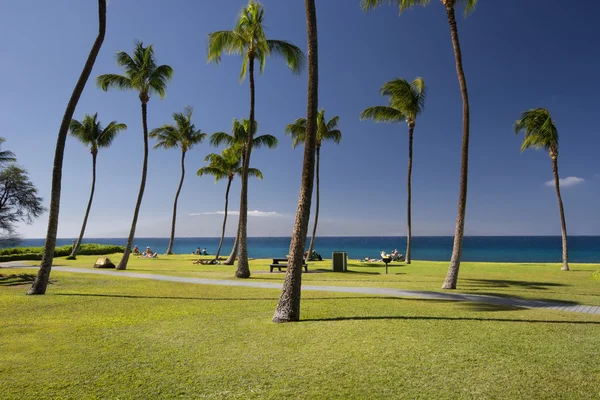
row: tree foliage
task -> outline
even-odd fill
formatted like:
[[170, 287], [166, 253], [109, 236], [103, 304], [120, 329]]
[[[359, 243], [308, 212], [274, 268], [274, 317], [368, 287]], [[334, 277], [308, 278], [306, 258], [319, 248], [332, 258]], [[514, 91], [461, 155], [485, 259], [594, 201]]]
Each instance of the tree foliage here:
[[12, 164], [0, 171], [0, 229], [3, 235], [12, 235], [15, 231], [15, 225], [20, 221], [30, 224], [46, 210], [42, 205], [42, 198], [38, 196], [38, 190], [30, 180], [26, 170], [14, 164]]

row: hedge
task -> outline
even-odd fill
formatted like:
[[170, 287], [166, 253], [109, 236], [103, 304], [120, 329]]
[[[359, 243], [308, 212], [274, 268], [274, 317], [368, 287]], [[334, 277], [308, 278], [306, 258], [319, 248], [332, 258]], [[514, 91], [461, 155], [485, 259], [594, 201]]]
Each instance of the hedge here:
[[[0, 249], [0, 262], [26, 260], [42, 260], [44, 247], [19, 247], [15, 248]], [[103, 255], [117, 253], [123, 253], [125, 248], [124, 246], [91, 244], [82, 244], [78, 253], [78, 255]], [[57, 247], [56, 246], [54, 256], [57, 257], [69, 256], [72, 250], [72, 245], [66, 245], [64, 246]]]

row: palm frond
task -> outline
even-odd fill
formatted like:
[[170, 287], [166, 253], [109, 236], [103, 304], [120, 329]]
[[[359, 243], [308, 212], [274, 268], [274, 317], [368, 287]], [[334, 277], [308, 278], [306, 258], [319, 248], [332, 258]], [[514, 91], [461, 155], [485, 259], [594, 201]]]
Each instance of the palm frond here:
[[339, 116], [335, 116], [329, 120], [326, 125], [327, 130], [332, 130], [337, 127], [337, 125], [339, 122]]
[[288, 124], [285, 129], [286, 134], [290, 135], [292, 139], [292, 147], [295, 148], [299, 144], [304, 143], [305, 139], [306, 127], [306, 118], [297, 118], [292, 124]]
[[275, 54], [282, 56], [285, 60], [288, 66], [294, 73], [299, 74], [304, 67], [306, 60], [304, 54], [301, 49], [289, 42], [280, 40], [267, 40], [268, 49], [270, 53]]
[[339, 144], [340, 143], [342, 139], [342, 135], [340, 130], [328, 130], [323, 133], [321, 137], [321, 141], [331, 141], [335, 143], [335, 144]]
[[107, 91], [109, 87], [110, 88], [114, 88], [122, 90], [128, 90], [135, 89], [130, 78], [121, 75], [115, 74], [104, 74], [98, 76], [96, 80], [97, 84], [103, 91]]
[[151, 91], [159, 95], [162, 100], [166, 95], [166, 88], [168, 83], [171, 79], [173, 75], [173, 70], [170, 66], [166, 65], [160, 65], [154, 69], [148, 79], [148, 86]]
[[236, 54], [240, 55], [244, 54], [244, 49], [246, 42], [242, 36], [238, 32], [227, 30], [225, 31], [219, 31], [210, 33], [208, 37], [208, 62], [220, 63], [222, 53], [231, 54]]
[[266, 147], [270, 149], [275, 148], [278, 146], [278, 140], [275, 136], [267, 134], [263, 135], [261, 135], [254, 138], [252, 142], [252, 146], [257, 149], [259, 148]]
[[101, 148], [107, 148], [111, 146], [113, 142], [117, 135], [127, 129], [127, 125], [123, 123], [119, 123], [116, 121], [111, 121], [102, 131], [99, 136], [97, 140], [97, 146]]
[[362, 111], [361, 116], [361, 120], [368, 119], [373, 119], [377, 122], [403, 122], [405, 119], [405, 115], [400, 111], [394, 108], [386, 106], [373, 106], [375, 107], [370, 107]]
[[213, 133], [210, 137], [210, 144], [215, 147], [217, 147], [223, 144], [230, 145], [232, 144], [234, 140], [233, 136], [225, 132], [215, 132], [217, 133]]
[[526, 134], [521, 146], [521, 151], [530, 148], [550, 150], [557, 152], [559, 147], [559, 142], [558, 131], [554, 122], [552, 119], [548, 110], [543, 108], [536, 108], [522, 113], [520, 119], [516, 121], [514, 128], [517, 135], [522, 131]]
[[248, 176], [256, 177], [257, 178], [261, 180], [263, 179], [263, 175], [261, 171], [259, 169], [253, 168], [248, 168]]
[[417, 6], [425, 6], [429, 4], [430, 0], [361, 0], [360, 4], [362, 9], [366, 11], [370, 10], [385, 4], [393, 4], [399, 6], [400, 13], [404, 12], [410, 8]]

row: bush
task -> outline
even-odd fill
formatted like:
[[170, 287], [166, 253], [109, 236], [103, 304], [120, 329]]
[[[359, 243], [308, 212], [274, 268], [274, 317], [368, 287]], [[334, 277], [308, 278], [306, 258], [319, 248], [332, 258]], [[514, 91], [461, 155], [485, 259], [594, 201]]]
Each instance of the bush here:
[[[0, 249], [0, 262], [28, 260], [41, 260], [43, 255], [43, 247], [17, 247], [17, 248]], [[82, 244], [78, 253], [78, 255], [103, 255], [117, 253], [124, 253], [125, 246], [92, 244]], [[54, 257], [60, 257], [69, 256], [72, 250], [72, 245], [64, 245], [66, 246], [55, 247]]]

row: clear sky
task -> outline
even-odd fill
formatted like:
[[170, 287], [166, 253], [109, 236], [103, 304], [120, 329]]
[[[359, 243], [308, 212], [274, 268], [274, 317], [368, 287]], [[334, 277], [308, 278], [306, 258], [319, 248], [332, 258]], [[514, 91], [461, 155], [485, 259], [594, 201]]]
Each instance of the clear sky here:
[[[599, 1], [580, 0], [572, 7], [559, 0], [480, 0], [477, 10], [465, 20], [457, 9], [458, 23], [471, 106], [471, 148], [466, 233], [470, 235], [532, 235], [561, 234], [555, 190], [544, 183], [552, 179], [551, 160], [544, 151], [519, 152], [520, 141], [511, 128], [521, 111], [537, 107], [549, 108], [560, 132], [559, 168], [562, 178], [573, 177], [562, 187], [569, 235], [600, 234], [600, 213], [595, 211], [600, 195], [599, 135], [600, 50]], [[452, 235], [455, 226], [459, 179], [462, 106], [445, 12], [439, 1], [398, 16], [398, 9], [389, 5], [368, 13], [361, 12], [358, 0], [317, 0], [320, 60], [320, 103], [328, 117], [339, 115], [343, 140], [339, 146], [327, 142], [322, 149], [320, 235], [405, 235], [406, 209], [407, 126], [359, 121], [359, 113], [366, 107], [386, 103], [377, 91], [384, 82], [401, 76], [409, 80], [422, 75], [429, 89], [426, 107], [415, 128], [413, 179], [413, 235]], [[140, 103], [135, 92], [103, 92], [94, 85], [97, 74], [121, 73], [114, 60], [116, 50], [131, 52], [135, 38], [154, 45], [157, 63], [171, 65], [175, 72], [164, 100], [154, 97], [148, 104], [149, 129], [171, 122], [171, 114], [189, 104], [195, 108], [193, 122], [205, 132], [228, 131], [234, 118], [249, 118], [249, 90], [247, 81], [238, 83], [241, 60], [236, 56], [224, 56], [221, 65], [206, 64], [207, 33], [232, 28], [244, 0], [199, 1], [195, 0], [147, 1], [110, 0], [107, 12], [107, 35], [74, 117], [97, 112], [104, 125], [113, 119], [130, 126], [109, 149], [99, 151], [96, 193], [86, 237], [123, 237], [128, 233], [141, 176], [142, 142]], [[5, 148], [14, 151], [48, 205], [56, 135], [69, 97], [97, 33], [97, 3], [91, 0], [3, 1], [0, 10], [0, 75], [5, 77], [0, 97], [0, 117]], [[279, 149], [253, 152], [252, 165], [263, 170], [265, 181], [252, 180], [249, 193], [250, 222], [249, 236], [290, 236], [300, 187], [302, 149], [293, 150], [283, 128], [306, 113], [306, 72], [293, 76], [281, 59], [271, 58], [256, 82], [256, 114], [260, 133], [271, 133], [280, 139]], [[178, 236], [219, 236], [226, 183], [194, 175], [207, 153], [216, 151], [206, 142], [188, 153], [186, 179], [179, 203]], [[137, 237], [159, 237], [169, 235], [173, 199], [180, 175], [179, 150], [150, 150], [147, 185], [137, 229]], [[91, 156], [83, 145], [69, 137], [64, 162], [59, 237], [77, 236], [87, 203], [91, 179]], [[264, 0], [267, 37], [288, 40], [306, 50], [304, 0]], [[21, 225], [18, 230], [25, 238], [45, 237], [47, 213], [31, 226]], [[230, 210], [239, 209], [239, 180], [232, 186]], [[227, 234], [233, 236], [237, 218], [231, 218]]]

